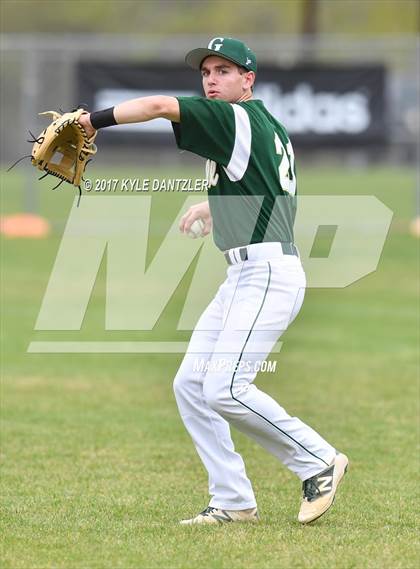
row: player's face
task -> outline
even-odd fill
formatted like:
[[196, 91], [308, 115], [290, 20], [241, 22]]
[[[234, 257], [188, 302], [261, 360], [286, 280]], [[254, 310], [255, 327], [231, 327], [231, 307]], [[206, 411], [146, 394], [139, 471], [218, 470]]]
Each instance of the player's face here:
[[203, 62], [201, 68], [202, 82], [205, 96], [210, 99], [217, 99], [224, 100], [228, 102], [236, 102], [249, 91], [253, 82], [253, 73], [243, 71], [235, 64], [223, 58], [216, 56], [209, 56]]

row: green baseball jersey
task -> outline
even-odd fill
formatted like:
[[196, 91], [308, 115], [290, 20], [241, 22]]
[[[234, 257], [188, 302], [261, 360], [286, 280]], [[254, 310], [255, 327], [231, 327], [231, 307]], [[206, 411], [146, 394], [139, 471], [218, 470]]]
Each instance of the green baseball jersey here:
[[223, 251], [232, 248], [260, 242], [293, 242], [293, 227], [296, 211], [296, 176], [293, 150], [285, 128], [268, 112], [261, 100], [252, 100], [233, 104], [219, 100], [211, 100], [200, 97], [178, 97], [180, 108], [180, 123], [172, 123], [178, 147], [207, 158], [208, 199], [213, 221], [213, 235], [216, 246]]

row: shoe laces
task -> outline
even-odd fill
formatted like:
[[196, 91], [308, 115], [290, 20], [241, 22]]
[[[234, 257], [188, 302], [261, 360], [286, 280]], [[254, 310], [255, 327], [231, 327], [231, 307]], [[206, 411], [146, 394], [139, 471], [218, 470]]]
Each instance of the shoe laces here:
[[217, 508], [208, 506], [207, 508], [200, 513], [200, 515], [205, 516], [207, 516], [213, 513]]
[[318, 487], [315, 476], [314, 478], [310, 478], [304, 481], [302, 486], [304, 499], [305, 498], [310, 502], [314, 500], [321, 495], [321, 493]]

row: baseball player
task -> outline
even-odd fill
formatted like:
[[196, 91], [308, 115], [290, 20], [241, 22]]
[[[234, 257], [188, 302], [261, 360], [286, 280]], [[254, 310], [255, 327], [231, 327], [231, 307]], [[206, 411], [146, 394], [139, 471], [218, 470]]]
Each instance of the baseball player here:
[[[306, 282], [293, 235], [293, 226], [296, 210], [296, 175], [293, 149], [285, 129], [266, 109], [262, 101], [253, 99], [253, 87], [257, 70], [256, 55], [243, 42], [232, 38], [215, 37], [206, 48], [194, 49], [187, 54], [186, 61], [192, 68], [200, 71], [205, 97], [152, 96], [127, 101], [105, 110], [84, 115], [81, 120], [89, 133], [112, 125], [146, 121], [161, 117], [171, 120], [178, 147], [207, 158], [208, 201], [193, 207], [181, 218], [180, 229], [186, 233], [197, 218], [205, 220], [205, 234], [213, 229], [214, 241], [227, 260], [227, 277], [197, 323], [184, 358], [174, 381], [174, 390], [181, 417], [208, 472], [210, 501], [208, 507], [182, 524], [218, 524], [226, 522], [257, 522], [258, 518], [256, 499], [241, 456], [235, 451], [230, 431], [230, 424], [250, 437], [275, 456], [303, 481], [303, 493], [298, 519], [302, 524], [312, 522], [326, 512], [332, 504], [339, 484], [347, 468], [348, 460], [310, 427], [297, 418], [289, 416], [279, 404], [254, 384], [259, 362], [264, 361], [281, 335], [297, 315], [302, 305]], [[197, 369], [196, 360], [207, 362], [204, 368]]]

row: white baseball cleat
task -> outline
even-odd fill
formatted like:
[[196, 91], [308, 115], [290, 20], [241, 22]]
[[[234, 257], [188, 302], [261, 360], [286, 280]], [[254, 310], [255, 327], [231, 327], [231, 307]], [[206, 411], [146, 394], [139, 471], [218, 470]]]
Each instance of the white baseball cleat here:
[[193, 518], [180, 521], [181, 525], [212, 524], [220, 524], [232, 522], [248, 522], [255, 523], [259, 521], [257, 508], [253, 508], [242, 510], [233, 510], [235, 511], [221, 509], [212, 507], [209, 506], [195, 517]]
[[300, 511], [298, 517], [298, 521], [303, 524], [306, 524], [314, 521], [325, 513], [333, 504], [337, 488], [344, 475], [347, 470], [349, 462], [347, 456], [341, 453], [336, 455], [335, 459], [328, 468], [316, 475], [304, 481], [302, 486], [303, 490], [303, 496]]

